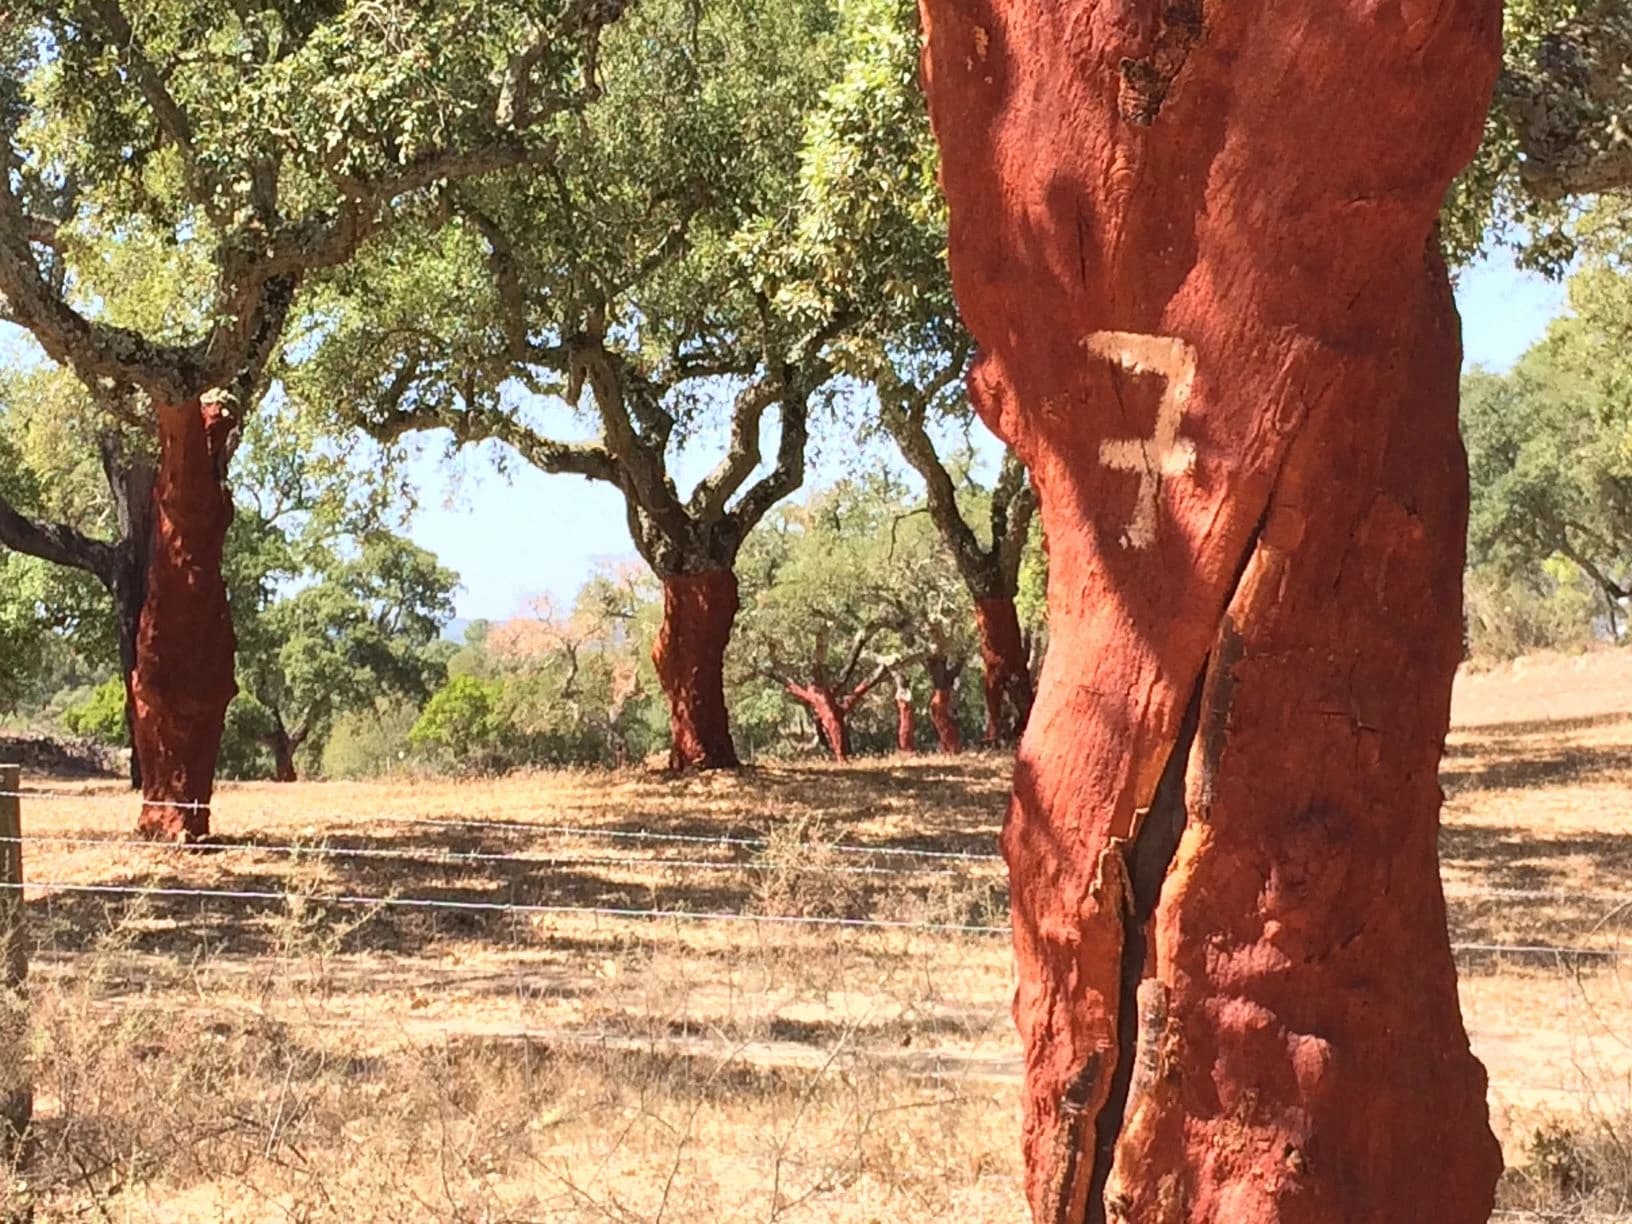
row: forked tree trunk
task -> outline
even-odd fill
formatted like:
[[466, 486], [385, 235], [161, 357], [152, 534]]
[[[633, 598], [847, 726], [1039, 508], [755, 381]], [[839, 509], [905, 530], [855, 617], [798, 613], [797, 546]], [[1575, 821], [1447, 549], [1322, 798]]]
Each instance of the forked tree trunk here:
[[990, 743], [1014, 743], [1023, 731], [1030, 716], [1033, 694], [1028, 652], [1020, 626], [1014, 599], [1008, 595], [976, 599], [975, 614], [983, 666], [983, 691], [986, 715], [985, 740]]
[[841, 697], [829, 686], [814, 682], [806, 685], [787, 684], [787, 691], [810, 709], [820, 738], [836, 761], [847, 762], [851, 753], [851, 743], [847, 719], [855, 703]]
[[273, 737], [273, 747], [275, 767], [274, 774], [274, 781], [280, 783], [294, 783], [298, 781], [298, 774], [292, 749], [287, 735], [275, 733]]
[[670, 575], [663, 578], [664, 606], [663, 620], [653, 652], [653, 661], [671, 711], [671, 743], [670, 766], [673, 770], [735, 768], [739, 763], [731, 737], [724, 691], [724, 659], [738, 607], [738, 583], [730, 569], [714, 569], [695, 574]]
[[895, 697], [897, 709], [897, 751], [902, 754], [913, 754], [916, 750], [916, 719], [912, 692], [909, 686], [897, 686]]
[[304, 727], [294, 733], [290, 733], [282, 720], [280, 712], [273, 710], [273, 726], [267, 737], [267, 741], [272, 750], [274, 758], [274, 781], [280, 783], [293, 783], [299, 781], [295, 754], [307, 738], [307, 731]]
[[223, 547], [233, 507], [225, 482], [236, 425], [223, 403], [194, 401], [158, 407], [160, 458], [154, 493], [153, 548], [148, 570], [131, 687], [144, 802], [139, 827], [145, 835], [191, 841], [208, 835], [215, 766], [227, 707], [235, 694], [234, 665], [235, 642], [222, 572]]
[[1433, 229], [1448, 184], [1476, 147], [1500, 55], [1500, 0], [1278, 2], [1173, 0], [925, 0], [930, 105], [942, 148], [954, 279], [964, 317], [985, 351], [970, 385], [981, 413], [1033, 471], [1050, 548], [1050, 645], [1004, 831], [1020, 977], [1014, 1011], [1027, 1049], [1024, 1144], [1029, 1197], [1039, 1223], [1305, 1224], [1412, 1219], [1468, 1224], [1488, 1218], [1501, 1156], [1488, 1126], [1484, 1077], [1461, 1024], [1436, 856], [1439, 764], [1459, 650], [1466, 470], [1456, 428], [1459, 326]]

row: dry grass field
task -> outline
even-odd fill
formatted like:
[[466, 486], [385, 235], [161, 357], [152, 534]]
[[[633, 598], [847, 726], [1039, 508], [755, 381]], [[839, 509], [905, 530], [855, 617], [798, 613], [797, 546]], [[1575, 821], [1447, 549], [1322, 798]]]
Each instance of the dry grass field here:
[[[1019, 1052], [1006, 1012], [1013, 983], [1005, 938], [1002, 870], [990, 857], [1007, 790], [1004, 761], [969, 757], [767, 766], [736, 776], [673, 782], [640, 773], [226, 788], [214, 814], [223, 845], [200, 853], [123, 843], [134, 806], [113, 784], [26, 779], [72, 797], [25, 802], [27, 876], [35, 882], [158, 890], [140, 896], [39, 888], [29, 893], [36, 1133], [27, 1160], [0, 1191], [0, 1219], [134, 1221], [1021, 1221], [1015, 1096]], [[1491, 1104], [1512, 1165], [1502, 1209], [1516, 1219], [1632, 1218], [1632, 917], [1632, 653], [1539, 661], [1463, 679], [1444, 782], [1449, 799], [1442, 849], [1469, 1026], [1492, 1075]], [[1629, 952], [1628, 961], [1510, 950], [1557, 946]]]

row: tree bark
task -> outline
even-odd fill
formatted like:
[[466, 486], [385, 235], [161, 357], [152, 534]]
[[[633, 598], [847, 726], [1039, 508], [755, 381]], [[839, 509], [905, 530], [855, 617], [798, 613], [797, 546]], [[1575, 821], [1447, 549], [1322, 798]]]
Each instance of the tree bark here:
[[933, 653], [925, 660], [931, 683], [932, 693], [929, 705], [931, 720], [936, 732], [939, 751], [946, 755], [958, 755], [962, 749], [962, 736], [956, 717], [954, 686], [962, 665], [954, 666], [945, 655]]
[[103, 470], [114, 505], [118, 536], [110, 572], [102, 577], [112, 599], [117, 626], [120, 667], [126, 696], [125, 723], [130, 750], [129, 773], [131, 788], [140, 791], [142, 784], [141, 762], [136, 746], [136, 714], [134, 683], [141, 614], [146, 595], [147, 574], [153, 547], [154, 493], [157, 472], [149, 458], [127, 456], [115, 435], [106, 435], [99, 441]]
[[305, 741], [307, 732], [305, 727], [291, 735], [282, 719], [281, 713], [273, 709], [273, 726], [266, 739], [274, 755], [274, 781], [280, 783], [294, 783], [299, 780], [294, 754]]
[[662, 624], [653, 652], [653, 661], [671, 712], [670, 768], [674, 770], [736, 768], [739, 762], [731, 737], [724, 692], [724, 657], [738, 608], [738, 589], [734, 572], [721, 568], [690, 574], [671, 575], [663, 577], [664, 611]]
[[909, 686], [898, 686], [895, 696], [897, 711], [897, 749], [900, 754], [909, 755], [916, 753], [916, 720], [912, 693]]
[[138, 828], [151, 837], [191, 841], [207, 836], [215, 768], [227, 707], [237, 690], [234, 675], [235, 642], [222, 569], [222, 552], [233, 509], [225, 481], [237, 424], [224, 402], [194, 400], [157, 406], [161, 458], [154, 491], [153, 542], [136, 651], [132, 686], [137, 751], [143, 782], [144, 804]]
[[1028, 1196], [1039, 1224], [1103, 1221], [1308, 1224], [1413, 1217], [1462, 1224], [1488, 1219], [1501, 1160], [1458, 1005], [1437, 864], [1438, 766], [1458, 656], [1467, 472], [1456, 429], [1459, 329], [1433, 226], [1449, 182], [1476, 149], [1500, 56], [1499, 0], [1414, 4], [1063, 0], [925, 0], [928, 90], [951, 213], [950, 253], [960, 308], [984, 350], [970, 386], [981, 415], [1028, 463], [1038, 490], [1050, 551], [1050, 644], [1004, 830], [1020, 981], [1014, 1011], [1027, 1050], [1024, 1139]]
[[819, 683], [804, 684], [790, 684], [786, 686], [789, 693], [809, 708], [815, 721], [819, 735], [836, 761], [842, 763], [850, 760], [851, 744], [847, 719], [855, 703], [841, 697], [829, 686]]
[[145, 573], [141, 585], [126, 581], [116, 583], [111, 589], [118, 632], [118, 646], [121, 674], [125, 692], [125, 727], [130, 748], [129, 779], [132, 790], [140, 790], [142, 786], [142, 771], [140, 757], [136, 747], [136, 729], [137, 723], [134, 682], [137, 659], [137, 647], [142, 607], [145, 596]]
[[1017, 741], [1029, 718], [1033, 699], [1028, 653], [1020, 627], [1014, 599], [1008, 595], [976, 599], [975, 614], [983, 666], [983, 687], [986, 715], [985, 740], [990, 743], [1012, 744]]
[[935, 729], [939, 751], [946, 755], [959, 755], [962, 749], [962, 739], [955, 715], [954, 693], [950, 687], [942, 688], [933, 689], [929, 705], [931, 721]]

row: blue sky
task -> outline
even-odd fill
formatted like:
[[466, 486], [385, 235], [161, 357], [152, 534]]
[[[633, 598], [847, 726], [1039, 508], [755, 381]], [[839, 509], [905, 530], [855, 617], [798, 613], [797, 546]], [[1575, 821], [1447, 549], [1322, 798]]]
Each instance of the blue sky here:
[[[519, 612], [530, 598], [546, 592], [559, 599], [569, 598], [598, 561], [634, 555], [625, 526], [621, 497], [608, 487], [574, 477], [547, 476], [518, 463], [501, 475], [486, 448], [445, 465], [443, 447], [433, 442], [413, 465], [412, 478], [421, 492], [421, 506], [412, 523], [411, 536], [463, 577], [457, 606], [460, 618], [503, 618]], [[1463, 272], [1456, 295], [1463, 314], [1467, 362], [1499, 369], [1509, 366], [1565, 307], [1565, 287], [1517, 270], [1500, 255]], [[841, 444], [820, 444], [811, 464], [807, 487], [830, 483], [864, 453], [848, 435]], [[679, 482], [685, 487], [698, 479], [712, 459], [705, 439], [681, 460]]]
[[[523, 610], [529, 600], [541, 594], [568, 599], [599, 562], [633, 556], [620, 496], [611, 488], [575, 477], [547, 476], [521, 463], [509, 463], [502, 471], [493, 459], [502, 452], [491, 444], [448, 460], [441, 438], [422, 444], [409, 472], [420, 498], [409, 533], [463, 578], [456, 602], [459, 618], [505, 618]], [[1565, 307], [1565, 286], [1519, 271], [1501, 254], [1462, 272], [1456, 295], [1463, 314], [1467, 362], [1501, 370], [1512, 364]], [[817, 432], [806, 487], [823, 486], [883, 449], [858, 442], [853, 427], [841, 425]], [[702, 476], [717, 455], [717, 438], [703, 436], [677, 466], [677, 482], [685, 489]], [[539, 422], [566, 437], [584, 432], [565, 411], [544, 412]], [[0, 361], [25, 359], [16, 330], [0, 324]]]

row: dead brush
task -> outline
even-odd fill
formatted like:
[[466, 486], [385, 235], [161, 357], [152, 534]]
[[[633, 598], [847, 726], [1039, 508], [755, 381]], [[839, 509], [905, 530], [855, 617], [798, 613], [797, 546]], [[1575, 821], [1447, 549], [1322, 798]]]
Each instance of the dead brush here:
[[1006, 927], [1010, 921], [1006, 880], [1000, 875], [959, 869], [948, 874], [929, 876], [922, 885], [909, 889], [891, 889], [881, 898], [876, 916], [886, 920], [955, 927]]
[[1500, 1187], [1499, 1203], [1505, 1210], [1532, 1213], [1539, 1220], [1587, 1220], [1632, 1218], [1632, 1107], [1607, 1111], [1591, 1108], [1574, 1117], [1549, 1117], [1536, 1128], [1524, 1146], [1524, 1159], [1505, 1174]]
[[866, 914], [867, 876], [855, 873], [856, 859], [837, 849], [837, 838], [830, 835], [824, 820], [817, 816], [803, 815], [772, 830], [755, 860], [757, 868], [750, 906], [751, 912], [768, 916], [779, 915], [806, 918], [854, 918]]

